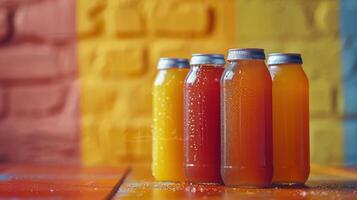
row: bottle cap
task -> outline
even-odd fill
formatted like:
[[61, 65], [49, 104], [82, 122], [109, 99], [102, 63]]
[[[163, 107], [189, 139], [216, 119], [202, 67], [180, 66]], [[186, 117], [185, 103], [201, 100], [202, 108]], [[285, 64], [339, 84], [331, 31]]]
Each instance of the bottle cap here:
[[214, 64], [220, 65], [224, 65], [225, 63], [225, 59], [223, 54], [211, 54], [211, 56], [213, 59]]
[[213, 64], [213, 60], [211, 56], [209, 55], [211, 54], [192, 54], [192, 57], [190, 61], [190, 64], [193, 65], [209, 64]]
[[301, 54], [295, 53], [271, 53], [273, 54], [269, 54], [268, 61], [268, 65], [272, 65], [287, 64], [302, 64], [303, 62], [301, 56]]
[[238, 48], [234, 49], [229, 49], [228, 54], [228, 59], [226, 59], [230, 61], [235, 60], [244, 60], [248, 59], [261, 60], [265, 60], [265, 56], [264, 49], [256, 48]]
[[160, 58], [158, 64], [157, 68], [160, 69], [177, 68], [189, 68], [190, 66], [189, 61], [188, 59], [180, 58]]
[[220, 54], [192, 54], [192, 57], [190, 63], [192, 65], [212, 64], [223, 65], [225, 64], [224, 55]]

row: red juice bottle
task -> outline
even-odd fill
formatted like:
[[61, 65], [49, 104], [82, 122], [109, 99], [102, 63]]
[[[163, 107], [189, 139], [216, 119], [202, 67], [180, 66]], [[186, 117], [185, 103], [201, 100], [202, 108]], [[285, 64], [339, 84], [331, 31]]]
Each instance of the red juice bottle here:
[[186, 179], [191, 182], [212, 183], [221, 183], [222, 181], [220, 174], [220, 79], [224, 69], [224, 56], [219, 54], [193, 54], [191, 61], [191, 68], [186, 78], [184, 88], [184, 123], [185, 165], [185, 171]]

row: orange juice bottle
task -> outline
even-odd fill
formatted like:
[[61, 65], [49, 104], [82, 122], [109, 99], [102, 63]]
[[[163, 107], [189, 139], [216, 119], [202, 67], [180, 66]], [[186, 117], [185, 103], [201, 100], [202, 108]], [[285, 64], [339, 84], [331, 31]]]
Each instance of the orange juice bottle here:
[[300, 54], [279, 54], [270, 54], [268, 60], [269, 69], [273, 82], [272, 93], [273, 91], [273, 162], [274, 166], [273, 183], [278, 184], [304, 184], [308, 178], [310, 169], [309, 152], [309, 97], [308, 80], [302, 68], [302, 60]]
[[232, 186], [255, 187], [266, 187], [270, 185], [273, 171], [272, 160], [272, 126], [271, 122], [272, 114], [272, 83], [270, 75], [265, 63], [265, 55], [263, 49], [231, 49], [228, 53], [228, 66], [222, 75], [221, 84], [221, 92], [222, 128], [221, 132], [222, 136], [221, 143], [221, 175], [225, 185]]
[[190, 67], [189, 60], [185, 59], [169, 58], [160, 58], [158, 65], [158, 72], [153, 87], [153, 125], [152, 162], [152, 173], [156, 180], [161, 181], [184, 181], [184, 149], [183, 136], [184, 132], [183, 127], [184, 126], [183, 121], [183, 84]]

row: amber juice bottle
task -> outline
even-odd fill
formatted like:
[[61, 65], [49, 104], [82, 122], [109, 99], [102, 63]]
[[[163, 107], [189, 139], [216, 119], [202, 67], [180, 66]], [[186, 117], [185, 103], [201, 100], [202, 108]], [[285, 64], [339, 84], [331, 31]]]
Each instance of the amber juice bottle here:
[[225, 185], [231, 186], [248, 187], [266, 187], [270, 185], [273, 171], [272, 158], [272, 126], [271, 122], [272, 114], [272, 83], [270, 75], [265, 62], [265, 55], [263, 49], [231, 49], [228, 53], [228, 66], [222, 76], [221, 83], [222, 120], [221, 159], [221, 174]]
[[274, 166], [273, 183], [278, 184], [304, 184], [308, 178], [310, 169], [309, 148], [309, 87], [307, 77], [302, 68], [302, 60], [300, 54], [270, 54], [268, 61], [269, 69], [273, 82], [273, 139], [273, 162]]

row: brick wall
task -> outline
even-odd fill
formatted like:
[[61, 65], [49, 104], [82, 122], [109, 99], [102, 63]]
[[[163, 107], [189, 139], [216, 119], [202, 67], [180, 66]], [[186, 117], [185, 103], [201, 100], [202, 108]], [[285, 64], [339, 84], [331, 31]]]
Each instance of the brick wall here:
[[285, 52], [302, 52], [304, 63], [304, 69], [308, 76], [310, 85], [311, 137], [311, 158], [313, 163], [328, 164], [341, 164], [343, 160], [343, 139], [341, 121], [340, 119], [343, 112], [341, 73], [339, 26], [339, 10], [340, 2], [337, 0], [316, 0], [312, 1], [300, 0], [273, 0], [269, 1], [261, 0], [237, 0], [236, 9], [237, 30], [236, 35], [238, 46], [259, 46], [267, 49], [268, 53], [284, 51]]
[[76, 73], [77, 69], [76, 60], [75, 4], [73, 0], [0, 0], [0, 7], [0, 161], [11, 162], [54, 163], [78, 163], [79, 159], [78, 136], [79, 124], [78, 87], [76, 81]]
[[113, 164], [129, 160], [150, 160], [151, 90], [151, 84], [154, 76], [157, 59], [162, 56], [178, 56], [189, 57], [191, 52], [216, 52], [226, 54], [229, 47], [263, 47], [269, 52], [302, 52], [304, 60], [304, 68], [310, 80], [311, 132], [311, 158], [313, 163], [328, 164], [341, 164], [343, 160], [343, 139], [341, 121], [343, 110], [342, 95], [339, 26], [339, 10], [340, 2], [336, 0], [318, 0], [314, 1], [298, 0], [226, 0], [222, 1], [206, 0], [197, 1], [191, 0], [158, 0], [150, 1], [140, 0], [132, 1], [122, 0], [93, 1], [80, 0], [77, 11], [80, 42], [80, 73], [82, 97], [82, 141], [83, 161], [87, 164], [109, 163]]
[[194, 0], [154, 0], [150, 1], [138, 0], [129, 1], [125, 0], [79, 0], [77, 12], [78, 22], [78, 32], [80, 40], [79, 51], [80, 65], [82, 129], [82, 142], [83, 162], [88, 165], [104, 163], [113, 164], [128, 161], [149, 161], [151, 157], [151, 85], [156, 72], [156, 66], [158, 58], [164, 56], [179, 56], [189, 58], [192, 52], [216, 52], [225, 53], [228, 48], [234, 46], [234, 0], [219, 1], [211, 0], [198, 1]]
[[[116, 164], [128, 161], [149, 161], [151, 153], [151, 85], [156, 72], [156, 63], [158, 58], [164, 56], [177, 56], [188, 57], [195, 52], [216, 52], [226, 54], [228, 47], [264, 47], [270, 52], [281, 51], [293, 51], [302, 52], [304, 60], [304, 68], [310, 80], [311, 128], [311, 158], [314, 163], [329, 164], [341, 164], [343, 157], [343, 141], [341, 117], [344, 113], [342, 101], [339, 22], [340, 0], [316, 0], [312, 1], [300, 0], [220, 0], [19, 0], [0, 0], [0, 160], [16, 162], [77, 162], [79, 154], [78, 142], [80, 137], [83, 163], [88, 165], [103, 164]], [[353, 44], [354, 32], [344, 39], [344, 48], [355, 49]], [[79, 73], [80, 93], [76, 80], [77, 74], [76, 57], [79, 61]], [[349, 128], [352, 135], [355, 125]], [[345, 74], [352, 74], [353, 70]], [[79, 128], [79, 114], [81, 119]]]

